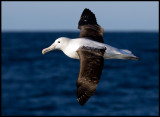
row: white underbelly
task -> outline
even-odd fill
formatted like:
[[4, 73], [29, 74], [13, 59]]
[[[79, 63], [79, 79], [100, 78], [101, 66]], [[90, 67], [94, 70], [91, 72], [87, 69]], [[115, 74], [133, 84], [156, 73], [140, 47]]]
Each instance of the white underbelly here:
[[69, 57], [75, 59], [79, 59], [78, 53], [75, 51], [67, 51], [63, 53], [65, 54]]

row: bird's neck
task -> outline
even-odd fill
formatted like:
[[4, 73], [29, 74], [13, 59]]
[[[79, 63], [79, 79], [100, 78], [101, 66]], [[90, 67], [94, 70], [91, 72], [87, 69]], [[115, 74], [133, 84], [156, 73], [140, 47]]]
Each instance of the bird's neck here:
[[77, 47], [75, 43], [71, 43], [74, 41], [70, 41], [73, 39], [68, 39], [70, 40], [66, 42], [63, 46], [63, 48], [61, 48], [61, 52], [62, 50], [64, 54], [71, 58], [75, 59], [79, 59], [79, 57], [76, 51], [78, 47]]
[[70, 41], [70, 39], [67, 39], [67, 40], [63, 42], [63, 46], [59, 49], [65, 53], [65, 50], [66, 52]]

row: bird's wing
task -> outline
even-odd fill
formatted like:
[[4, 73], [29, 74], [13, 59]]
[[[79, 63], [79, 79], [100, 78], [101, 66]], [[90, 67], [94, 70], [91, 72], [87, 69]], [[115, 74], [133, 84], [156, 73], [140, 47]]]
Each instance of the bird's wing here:
[[104, 31], [102, 27], [97, 24], [96, 18], [94, 13], [93, 13], [88, 9], [84, 9], [83, 13], [82, 14], [78, 23], [78, 29], [80, 29], [80, 33], [79, 37], [81, 38], [84, 37], [89, 39], [92, 40], [103, 43], [104, 42], [103, 39], [103, 33]]
[[100, 49], [96, 49], [96, 48], [81, 46], [77, 51], [78, 54], [80, 59], [80, 67], [79, 74], [77, 82], [77, 94], [78, 102], [82, 105], [84, 105], [93, 94], [95, 93], [98, 82], [99, 82], [103, 67], [104, 61], [103, 56], [106, 49], [107, 48]]

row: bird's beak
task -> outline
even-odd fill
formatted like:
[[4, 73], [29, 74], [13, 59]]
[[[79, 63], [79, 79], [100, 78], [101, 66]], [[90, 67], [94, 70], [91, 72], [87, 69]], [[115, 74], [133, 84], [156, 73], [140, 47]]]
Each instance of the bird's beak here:
[[44, 54], [55, 49], [55, 44], [53, 43], [52, 45], [47, 48], [46, 48], [42, 50], [42, 54]]

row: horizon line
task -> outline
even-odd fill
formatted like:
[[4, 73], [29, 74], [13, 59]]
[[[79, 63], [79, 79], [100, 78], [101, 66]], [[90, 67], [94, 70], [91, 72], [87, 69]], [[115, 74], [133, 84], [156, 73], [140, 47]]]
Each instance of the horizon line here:
[[[36, 32], [34, 33], [39, 32], [71, 32], [80, 33], [80, 29], [79, 31], [75, 30], [5, 30], [1, 31], [1, 33], [12, 32]], [[105, 30], [104, 33], [107, 32], [159, 32], [159, 30]]]

